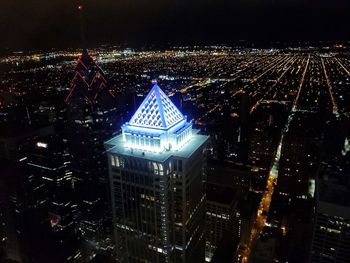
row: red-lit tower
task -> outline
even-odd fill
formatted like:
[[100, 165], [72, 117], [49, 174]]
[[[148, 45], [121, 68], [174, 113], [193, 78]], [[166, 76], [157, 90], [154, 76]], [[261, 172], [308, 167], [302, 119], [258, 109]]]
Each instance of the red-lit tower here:
[[72, 167], [73, 171], [76, 176], [76, 183], [77, 199], [79, 214], [79, 228], [82, 239], [86, 241], [84, 251], [88, 251], [90, 255], [94, 254], [94, 250], [101, 246], [101, 243], [106, 239], [105, 228], [108, 210], [106, 207], [108, 203], [108, 197], [107, 193], [108, 185], [107, 177], [108, 178], [106, 158], [104, 152], [103, 142], [110, 137], [115, 129], [117, 115], [115, 95], [110, 89], [105, 73], [88, 52], [86, 47], [85, 40], [83, 20], [83, 8], [80, 4], [77, 9], [80, 13], [81, 23], [82, 53], [78, 60], [74, 70], [72, 81], [70, 85], [70, 89], [65, 100], [67, 107], [67, 121], [63, 128], [72, 158]]
[[75, 68], [74, 75], [69, 92], [65, 100], [67, 104], [71, 104], [75, 99], [84, 100], [86, 104], [94, 105], [98, 103], [100, 98], [102, 94], [106, 93], [113, 98], [115, 97], [113, 92], [107, 88], [107, 82], [106, 77], [104, 72], [97, 64], [88, 52], [86, 46], [86, 42], [84, 26], [83, 12], [84, 8], [82, 4], [79, 4], [77, 8], [80, 16], [81, 31], [81, 43], [83, 51], [79, 58]]
[[84, 49], [81, 56], [79, 58], [74, 71], [74, 76], [72, 81], [70, 90], [65, 100], [67, 104], [73, 103], [75, 99], [83, 100], [85, 103], [83, 104], [96, 105], [104, 92], [113, 98], [115, 97], [114, 92], [107, 88], [107, 82], [106, 77], [104, 72], [97, 64], [90, 55], [86, 49]]

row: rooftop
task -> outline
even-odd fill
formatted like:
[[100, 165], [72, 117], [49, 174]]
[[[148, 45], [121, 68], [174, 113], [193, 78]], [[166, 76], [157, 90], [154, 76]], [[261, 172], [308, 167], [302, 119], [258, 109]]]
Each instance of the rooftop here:
[[239, 196], [239, 192], [235, 189], [225, 186], [227, 187], [220, 185], [216, 185], [208, 183], [207, 186], [207, 201], [210, 202], [214, 202], [227, 205], [231, 205], [234, 200]]
[[160, 88], [156, 83], [147, 95], [129, 122], [122, 125], [122, 138], [125, 143], [124, 147], [150, 152], [161, 152], [174, 150], [178, 150], [184, 146], [191, 138], [193, 134], [192, 122], [188, 122], [186, 118], [176, 107]]
[[172, 156], [176, 156], [182, 158], [187, 158], [191, 156], [201, 145], [207, 141], [209, 137], [204, 135], [199, 135], [198, 130], [194, 130], [192, 137], [184, 146], [177, 150], [171, 150], [160, 152], [145, 151], [138, 149], [134, 149], [127, 147], [125, 142], [123, 140], [122, 135], [119, 135], [106, 142], [105, 141], [105, 146], [108, 152], [112, 154], [114, 153], [116, 154], [133, 157], [141, 158], [147, 160], [151, 160], [159, 162], [163, 162], [167, 160]]
[[122, 134], [113, 138], [105, 143], [105, 147], [109, 153], [115, 153], [120, 155], [136, 157], [155, 161], [162, 162], [175, 155], [181, 158], [189, 158], [201, 145], [207, 141], [208, 137], [197, 133], [200, 131], [192, 129], [192, 123], [187, 121], [186, 117], [181, 113], [156, 83], [147, 95], [131, 119], [122, 126]]

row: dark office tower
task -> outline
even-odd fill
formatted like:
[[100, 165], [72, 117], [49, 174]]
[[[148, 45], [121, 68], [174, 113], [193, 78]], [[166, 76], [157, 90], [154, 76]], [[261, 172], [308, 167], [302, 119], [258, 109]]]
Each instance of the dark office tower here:
[[136, 88], [131, 88], [128, 92], [128, 98], [127, 103], [129, 104], [129, 108], [132, 112], [132, 113], [136, 111], [138, 103], [137, 100], [137, 93], [135, 89]]
[[[205, 261], [210, 262], [213, 256], [216, 252], [224, 237], [225, 237], [229, 244], [230, 245], [238, 245], [238, 239], [233, 232], [234, 226], [234, 214], [234, 210], [237, 203], [240, 195], [240, 191], [227, 186], [219, 185], [208, 183], [206, 190], [207, 197], [206, 216], [206, 242]], [[234, 255], [234, 251], [232, 255]]]
[[79, 250], [79, 243], [75, 229], [76, 225], [74, 217], [74, 212], [76, 205], [73, 201], [73, 189], [74, 185], [71, 167], [70, 157], [65, 144], [60, 136], [49, 136], [36, 139], [22, 148], [22, 157], [20, 161], [23, 172], [23, 183], [22, 187], [23, 193], [20, 190], [12, 199], [15, 209], [18, 228], [21, 233], [25, 245], [25, 249], [29, 262], [37, 260], [43, 260], [49, 262], [79, 262], [81, 259], [81, 253]]
[[249, 148], [249, 160], [252, 165], [259, 168], [259, 169], [263, 169], [268, 170], [270, 165], [273, 154], [274, 147], [273, 146], [274, 141], [269, 131], [268, 116], [260, 114], [255, 119], [250, 133]]
[[120, 262], [203, 262], [205, 243], [204, 233], [205, 225], [205, 168], [206, 164], [205, 155], [205, 149], [208, 137], [199, 134], [176, 107], [159, 87], [156, 83], [129, 122], [125, 123], [122, 127], [122, 133], [104, 144], [108, 152], [109, 169], [111, 186], [114, 230], [117, 256]]
[[244, 136], [248, 133], [248, 129], [250, 114], [250, 101], [249, 94], [245, 92], [244, 91], [241, 95], [241, 99], [239, 113], [240, 127], [241, 131], [240, 136], [240, 141], [242, 142], [244, 142], [248, 139]]
[[313, 198], [313, 194], [310, 188], [311, 183], [314, 182], [316, 176], [320, 165], [320, 143], [321, 129], [314, 120], [318, 115], [307, 113], [296, 113], [293, 120], [290, 124], [289, 129], [284, 139], [281, 151], [281, 157], [279, 169], [278, 182], [275, 190], [281, 195], [294, 197], [305, 200]]
[[228, 143], [232, 145], [236, 141], [234, 137], [235, 133], [235, 130], [234, 119], [231, 115], [231, 109], [230, 105], [224, 105], [222, 111], [222, 135], [223, 139]]
[[314, 263], [325, 262], [337, 262], [341, 263], [349, 262], [350, 254], [350, 202], [349, 198], [350, 194], [350, 186], [348, 182], [350, 174], [350, 155], [332, 155], [327, 157], [323, 160], [319, 178], [316, 182], [316, 211], [315, 224], [310, 258], [310, 262]]
[[[318, 203], [315, 230], [313, 240], [311, 256], [310, 262], [320, 263], [336, 262], [342, 263], [349, 262], [350, 254], [350, 203], [342, 204], [335, 200], [325, 200], [321, 197]], [[332, 189], [338, 191], [343, 186], [338, 186], [338, 189]], [[349, 190], [343, 194], [350, 195]]]
[[241, 147], [241, 152], [242, 160], [245, 162], [248, 158], [248, 139], [249, 129], [250, 109], [250, 101], [249, 94], [245, 92], [244, 91], [241, 95], [241, 99], [239, 115], [239, 123], [238, 142], [240, 143]]
[[142, 97], [137, 95], [137, 93], [136, 89], [132, 87], [132, 88], [126, 90], [122, 95], [118, 96], [118, 104], [123, 106], [123, 113], [120, 119], [120, 124], [125, 122], [125, 121], [130, 119], [133, 114], [136, 110], [140, 102], [140, 99], [142, 99]]
[[182, 93], [180, 92], [175, 92], [173, 96], [172, 95], [172, 100], [174, 104], [178, 109], [182, 110], [183, 108], [183, 100]]
[[67, 107], [67, 124], [64, 130], [73, 159], [72, 163], [77, 182], [76, 186], [79, 193], [78, 207], [79, 211], [79, 227], [86, 245], [86, 249], [92, 253], [105, 239], [107, 230], [104, 226], [107, 220], [111, 220], [111, 215], [107, 215], [110, 210], [108, 207], [109, 199], [108, 191], [107, 160], [104, 154], [105, 150], [103, 144], [104, 141], [111, 137], [115, 129], [117, 115], [114, 97], [114, 93], [109, 89], [104, 71], [99, 67], [86, 50], [84, 50], [76, 66], [73, 79], [69, 93], [66, 99]]
[[65, 237], [71, 235], [74, 231], [75, 224], [74, 219], [73, 212], [76, 206], [73, 201], [74, 197], [74, 188], [73, 173], [71, 169], [71, 158], [67, 146], [61, 137], [57, 136], [51, 136], [47, 137], [39, 138], [34, 142], [29, 145], [23, 150], [28, 154], [23, 162], [26, 164], [25, 171], [29, 176], [36, 177], [40, 179], [43, 185], [48, 204], [48, 209], [50, 224], [54, 233], [63, 238], [62, 242], [64, 241]]

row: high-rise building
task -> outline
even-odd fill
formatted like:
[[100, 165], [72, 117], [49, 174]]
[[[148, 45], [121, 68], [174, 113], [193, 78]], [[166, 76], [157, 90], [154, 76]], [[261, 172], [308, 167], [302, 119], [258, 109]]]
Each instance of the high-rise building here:
[[113, 91], [109, 90], [106, 78], [105, 73], [97, 64], [90, 55], [86, 49], [84, 49], [76, 65], [73, 80], [72, 79], [70, 90], [65, 100], [67, 104], [78, 104], [79, 100], [82, 106], [87, 103], [92, 105], [101, 101], [105, 93], [109, 93], [113, 97], [115, 96]]
[[22, 157], [19, 161], [22, 172], [19, 182], [14, 191], [10, 196], [17, 235], [22, 245], [22, 250], [29, 263], [42, 261], [53, 262], [82, 262], [82, 254], [80, 250], [80, 242], [76, 230], [76, 224], [75, 215], [76, 205], [74, 201], [73, 176], [71, 168], [70, 156], [63, 140], [58, 136], [46, 136], [33, 139], [33, 141], [23, 145], [21, 151]]
[[279, 165], [278, 183], [275, 191], [282, 195], [295, 197], [304, 200], [313, 198], [313, 195], [310, 190], [310, 185], [312, 181], [314, 181], [319, 169], [320, 157], [320, 153], [321, 127], [312, 122], [313, 118], [317, 118], [318, 116], [314, 114], [304, 113], [296, 113], [290, 124], [289, 129], [284, 138], [281, 153], [281, 159]]
[[212, 257], [216, 251], [226, 233], [227, 235], [227, 239], [233, 241], [230, 243], [234, 243], [233, 222], [235, 207], [237, 205], [238, 199], [240, 196], [240, 192], [231, 188], [231, 187], [219, 185], [208, 183], [206, 190], [207, 195], [206, 222], [206, 256], [205, 258], [206, 262], [211, 262]]
[[239, 113], [239, 126], [238, 137], [238, 141], [241, 145], [241, 153], [242, 157], [241, 157], [243, 161], [246, 161], [248, 157], [248, 136], [249, 132], [250, 116], [250, 98], [248, 93], [244, 92], [241, 95], [241, 99]]
[[350, 171], [349, 167], [350, 159], [345, 156], [334, 158], [334, 155], [330, 155], [331, 159], [324, 162], [320, 170], [320, 174], [319, 178], [316, 182], [316, 208], [315, 223], [311, 251], [310, 258], [310, 262], [349, 262], [350, 254], [350, 203], [349, 199], [350, 191], [350, 185], [344, 182], [348, 181]]
[[108, 239], [109, 231], [108, 227], [111, 219], [109, 205], [107, 160], [103, 143], [112, 136], [116, 129], [118, 115], [116, 111], [116, 106], [115, 95], [109, 87], [105, 73], [94, 60], [90, 54], [84, 49], [75, 67], [74, 75], [69, 93], [66, 98], [67, 108], [67, 123], [64, 123], [63, 128], [64, 135], [67, 140], [72, 158], [72, 168], [77, 179], [77, 190], [79, 193], [79, 200], [77, 200], [79, 212], [79, 229], [85, 245], [85, 250], [92, 256], [100, 245]]
[[192, 129], [192, 124], [176, 107], [156, 83], [131, 119], [122, 126], [122, 134], [115, 137], [105, 143], [108, 155], [113, 218], [114, 235], [116, 243], [116, 255], [121, 262], [203, 262], [205, 246], [205, 207], [206, 199], [205, 192], [206, 166], [205, 149], [209, 137], [198, 134], [198, 130]]

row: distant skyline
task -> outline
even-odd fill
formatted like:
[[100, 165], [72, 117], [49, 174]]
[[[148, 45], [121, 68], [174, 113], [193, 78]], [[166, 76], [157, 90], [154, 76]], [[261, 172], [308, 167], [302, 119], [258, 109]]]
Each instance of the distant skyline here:
[[162, 44], [232, 44], [239, 40], [247, 40], [260, 42], [281, 41], [315, 41], [320, 40], [343, 41], [350, 40], [350, 15], [350, 1], [346, 0], [242, 0], [176, 0], [172, 1], [166, 0], [84, 0], [80, 1], [70, 0], [31, 0], [27, 1], [19, 0], [0, 0], [1, 5], [0, 18], [1, 50], [31, 49], [57, 47], [78, 47], [80, 40], [77, 6], [79, 2], [84, 4], [87, 43], [91, 46], [102, 43], [139, 45]]

